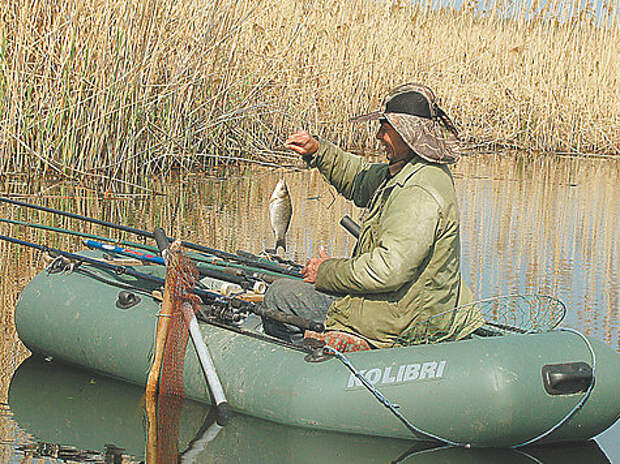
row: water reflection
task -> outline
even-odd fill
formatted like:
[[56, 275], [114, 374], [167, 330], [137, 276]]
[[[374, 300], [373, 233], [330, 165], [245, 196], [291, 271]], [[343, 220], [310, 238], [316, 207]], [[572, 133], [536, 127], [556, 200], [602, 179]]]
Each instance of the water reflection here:
[[[479, 297], [503, 294], [538, 292], [557, 296], [567, 304], [568, 314], [564, 324], [591, 334], [620, 350], [618, 287], [618, 245], [617, 232], [620, 228], [620, 204], [617, 200], [620, 181], [620, 162], [614, 160], [539, 158], [521, 158], [505, 155], [466, 158], [453, 169], [461, 209], [464, 277]], [[55, 184], [46, 181], [24, 182], [1, 178], [1, 194], [19, 194], [34, 203], [150, 230], [157, 226], [164, 226], [169, 234], [229, 251], [244, 250], [255, 252], [274, 245], [268, 214], [268, 200], [281, 172], [239, 169], [227, 172], [218, 178], [190, 175], [166, 183], [150, 180], [151, 194], [132, 195], [128, 189], [107, 197], [79, 185]], [[334, 194], [316, 172], [285, 172], [292, 196], [293, 216], [287, 239], [292, 259], [303, 262], [324, 244], [333, 256], [348, 256], [355, 240], [337, 224], [345, 212], [357, 220], [361, 211]], [[28, 353], [15, 334], [13, 308], [19, 292], [43, 265], [40, 253], [0, 242], [0, 404], [6, 403], [11, 376]], [[135, 241], [136, 237], [68, 219], [0, 204], [0, 217], [34, 222]], [[69, 250], [82, 249], [79, 239], [14, 225], [0, 224], [0, 233]], [[10, 419], [11, 411], [4, 406], [0, 408], [1, 443], [29, 444], [28, 434]], [[313, 433], [295, 430], [279, 437], [280, 442], [267, 441], [277, 450], [285, 449], [298, 460], [302, 459], [292, 446], [303, 446], [302, 441], [312, 439]], [[226, 455], [247, 444], [229, 437], [230, 450], [210, 446], [209, 457], [227, 462]], [[315, 438], [315, 446], [324, 453], [336, 453], [344, 439], [325, 439], [325, 445]], [[395, 459], [408, 450], [408, 442], [402, 450], [398, 444], [389, 445], [380, 463]], [[134, 444], [117, 445], [143, 455], [144, 437], [139, 433]], [[11, 462], [15, 449], [0, 447], [0, 462]], [[111, 435], [109, 440], [95, 437], [91, 445], [102, 453], [104, 443], [117, 443]], [[346, 438], [361, 447], [360, 460], [369, 450], [363, 437]], [[140, 408], [130, 429], [142, 432], [144, 419]], [[188, 435], [195, 433], [203, 424], [202, 417], [196, 421]], [[223, 436], [233, 436], [238, 425], [232, 425]], [[256, 446], [249, 431], [248, 449]], [[185, 436], [186, 443], [179, 439], [179, 450], [192, 439]], [[103, 414], [93, 410], [90, 420]], [[51, 415], [41, 408], [40, 417]], [[434, 449], [432, 453], [448, 453]]]
[[620, 181], [620, 163], [612, 160], [596, 160], [494, 156], [474, 158], [456, 167], [457, 189], [461, 208], [464, 274], [478, 294], [485, 296], [504, 294], [537, 292], [556, 296], [566, 303], [568, 310], [566, 325], [597, 336], [618, 349], [620, 345], [618, 326], [618, 231], [620, 227], [620, 204], [617, 200]]
[[[541, 447], [516, 450], [460, 449], [441, 447], [426, 443], [413, 444], [409, 441], [314, 431], [289, 427], [241, 415], [235, 416], [231, 423], [222, 428], [213, 427], [214, 416], [206, 406], [185, 400], [178, 410], [178, 426], [174, 435], [180, 462], [207, 463], [220, 462], [259, 463], [333, 463], [348, 462], [371, 463], [499, 462], [518, 463], [565, 463], [568, 457], [574, 462], [603, 463], [609, 462], [595, 442], [565, 444], [560, 447]], [[3, 422], [5, 426], [13, 422], [32, 436], [30, 444], [19, 447], [14, 456], [51, 457], [78, 462], [137, 462], [143, 460], [147, 446], [147, 425], [143, 391], [135, 386], [96, 376], [77, 369], [31, 357], [18, 368], [11, 381], [9, 391], [9, 406], [13, 416]], [[168, 439], [160, 433], [158, 439]]]

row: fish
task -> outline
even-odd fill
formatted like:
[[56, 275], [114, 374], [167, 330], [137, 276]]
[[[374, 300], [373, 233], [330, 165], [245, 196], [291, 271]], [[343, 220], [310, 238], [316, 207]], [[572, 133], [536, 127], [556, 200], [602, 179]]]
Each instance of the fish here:
[[280, 179], [277, 184], [270, 198], [269, 207], [271, 226], [274, 232], [276, 243], [275, 247], [276, 253], [280, 245], [286, 252], [286, 245], [285, 236], [289, 227], [292, 215], [292, 204], [290, 195], [286, 183], [284, 179]]

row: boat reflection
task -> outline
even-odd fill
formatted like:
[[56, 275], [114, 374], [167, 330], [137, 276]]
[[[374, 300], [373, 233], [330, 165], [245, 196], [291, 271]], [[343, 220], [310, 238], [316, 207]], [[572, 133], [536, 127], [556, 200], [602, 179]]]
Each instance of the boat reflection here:
[[[238, 414], [224, 427], [218, 426], [212, 408], [192, 401], [174, 402], [173, 420], [167, 426], [159, 422], [157, 438], [161, 448], [174, 449], [175, 458], [158, 459], [158, 464], [181, 463], [338, 463], [345, 462], [368, 463], [501, 463], [505, 464], [586, 462], [595, 464], [610, 462], [594, 441], [518, 449], [459, 449], [392, 439], [316, 431], [285, 426]], [[144, 461], [149, 446], [146, 407], [143, 391], [138, 387], [32, 356], [19, 367], [12, 378], [9, 390], [9, 405], [15, 421], [33, 437], [31, 443], [20, 448], [21, 452], [30, 458], [51, 457], [73, 462], [129, 463]]]

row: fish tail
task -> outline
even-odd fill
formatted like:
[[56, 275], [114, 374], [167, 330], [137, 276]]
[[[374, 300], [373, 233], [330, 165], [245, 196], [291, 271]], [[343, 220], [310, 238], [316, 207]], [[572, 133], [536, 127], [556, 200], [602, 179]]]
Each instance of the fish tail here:
[[276, 240], [276, 243], [275, 248], [277, 252], [278, 247], [282, 246], [281, 247], [286, 251], [286, 247], [285, 238], [280, 239]]

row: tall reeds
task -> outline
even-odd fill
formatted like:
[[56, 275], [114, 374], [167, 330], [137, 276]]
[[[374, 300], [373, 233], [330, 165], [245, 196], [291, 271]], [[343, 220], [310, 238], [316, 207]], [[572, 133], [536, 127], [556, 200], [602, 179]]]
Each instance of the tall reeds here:
[[499, 1], [454, 3], [425, 0], [419, 2], [331, 0], [181, 0], [173, 3], [160, 0], [68, 0], [63, 2], [7, 0], [0, 7], [0, 174], [23, 172], [87, 179], [94, 175], [106, 190], [111, 179], [143, 184], [145, 176], [175, 168], [186, 170], [209, 167], [224, 155], [287, 162], [281, 143], [288, 132], [301, 126], [353, 148], [366, 148], [372, 129], [348, 125], [349, 116], [376, 107], [388, 89], [405, 81], [424, 82], [436, 90], [446, 111], [457, 121], [464, 138], [479, 147], [511, 146], [531, 150], [620, 155], [620, 36], [618, 0], [604, 0], [598, 13], [590, 3], [556, 0], [543, 3]]

